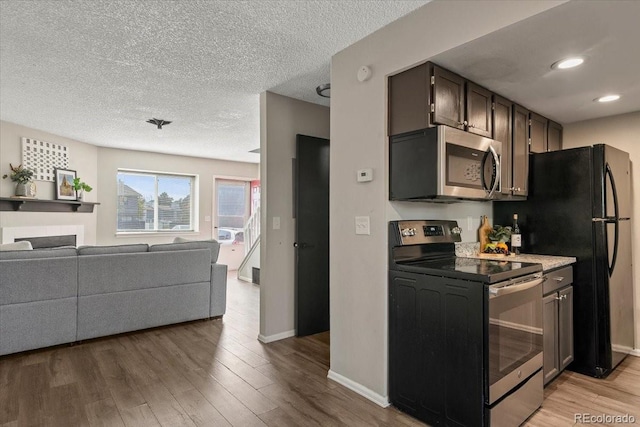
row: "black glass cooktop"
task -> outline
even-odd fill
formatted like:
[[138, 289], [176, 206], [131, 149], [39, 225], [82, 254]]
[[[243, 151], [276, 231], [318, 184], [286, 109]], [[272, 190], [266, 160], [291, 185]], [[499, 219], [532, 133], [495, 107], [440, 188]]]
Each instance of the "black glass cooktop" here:
[[517, 277], [542, 271], [542, 266], [538, 264], [509, 261], [456, 257], [456, 256], [432, 260], [408, 261], [397, 263], [397, 268], [401, 270], [444, 277], [476, 281], [487, 283], [495, 283]]

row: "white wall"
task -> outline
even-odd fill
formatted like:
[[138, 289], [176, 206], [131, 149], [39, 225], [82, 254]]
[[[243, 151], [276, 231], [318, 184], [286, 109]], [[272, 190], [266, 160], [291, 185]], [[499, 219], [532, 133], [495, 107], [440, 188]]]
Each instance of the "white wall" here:
[[640, 350], [640, 272], [638, 268], [640, 264], [640, 223], [638, 219], [640, 211], [640, 111], [628, 114], [620, 115], [591, 120], [564, 125], [563, 142], [563, 148], [572, 148], [582, 146], [587, 146], [602, 143], [612, 146], [629, 153], [631, 162], [632, 202], [632, 254], [634, 292], [635, 340], [635, 348]]
[[[491, 206], [478, 203], [463, 203], [446, 206], [422, 203], [410, 204], [388, 203], [387, 183], [388, 141], [386, 136], [387, 110], [387, 76], [426, 60], [434, 55], [561, 4], [550, 1], [510, 2], [498, 1], [435, 1], [396, 21], [335, 55], [332, 60], [331, 138], [330, 275], [331, 341], [331, 376], [381, 404], [387, 402], [387, 221], [397, 218], [465, 219], [468, 215], [475, 219], [481, 214], [491, 212]], [[371, 236], [354, 235], [354, 216], [367, 215], [371, 217]], [[374, 181], [364, 184], [356, 183], [355, 170], [366, 167], [374, 169]], [[369, 81], [360, 84], [356, 78], [357, 69], [363, 65], [369, 65], [374, 73]], [[463, 235], [467, 241], [475, 240], [475, 232]]]
[[[22, 163], [22, 145], [21, 138], [25, 137], [64, 145], [69, 148], [70, 158], [69, 169], [76, 170], [78, 176], [94, 188], [93, 192], [85, 193], [85, 201], [99, 201], [99, 191], [97, 187], [97, 147], [81, 142], [0, 120], [0, 176], [10, 172], [9, 163], [16, 165]], [[96, 229], [97, 213], [102, 208], [98, 205], [92, 213], [31, 212], [0, 212], [0, 227], [42, 226], [65, 225], [84, 225], [84, 244], [96, 244]], [[53, 182], [35, 181], [37, 188], [37, 198], [55, 200], [55, 187]], [[0, 196], [7, 197], [14, 195], [15, 184], [8, 178], [0, 181]]]
[[[261, 125], [261, 207], [260, 304], [260, 339], [266, 342], [294, 335], [294, 257], [295, 221], [292, 216], [293, 205], [292, 182], [292, 159], [296, 157], [296, 134], [300, 134], [329, 139], [329, 108], [289, 98], [269, 92], [260, 94]], [[274, 216], [280, 218], [280, 230], [274, 230], [272, 226]]]
[[[212, 232], [213, 221], [206, 222], [204, 217], [209, 216], [213, 219], [213, 211], [214, 177], [256, 179], [259, 175], [259, 164], [189, 157], [155, 153], [115, 149], [101, 147], [97, 151], [100, 165], [97, 182], [100, 189], [100, 200], [101, 204], [98, 213], [98, 222], [100, 226], [97, 233], [97, 241], [102, 245], [135, 243], [139, 242], [153, 244], [170, 242], [178, 235], [194, 239], [206, 239], [215, 238]], [[191, 174], [199, 175], [199, 233], [177, 233], [157, 235], [116, 235], [117, 172], [118, 168]], [[224, 246], [221, 250], [219, 262], [224, 263], [225, 256], [233, 256], [222, 252], [238, 248]]]

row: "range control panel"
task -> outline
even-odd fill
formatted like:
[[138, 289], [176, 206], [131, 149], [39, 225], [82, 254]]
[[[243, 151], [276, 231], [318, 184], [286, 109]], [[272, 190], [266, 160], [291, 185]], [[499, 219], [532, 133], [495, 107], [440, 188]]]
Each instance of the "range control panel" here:
[[407, 220], [405, 221], [397, 221], [397, 229], [403, 246], [408, 245], [434, 243], [450, 243], [461, 242], [461, 234], [462, 230], [458, 225], [456, 221], [430, 220]]

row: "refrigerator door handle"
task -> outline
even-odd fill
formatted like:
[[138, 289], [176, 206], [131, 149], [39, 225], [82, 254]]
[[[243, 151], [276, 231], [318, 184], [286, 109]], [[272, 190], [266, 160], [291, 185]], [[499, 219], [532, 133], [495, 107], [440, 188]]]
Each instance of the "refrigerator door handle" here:
[[609, 272], [609, 278], [613, 273], [617, 258], [618, 251], [619, 237], [619, 207], [617, 191], [613, 174], [611, 169], [608, 163], [605, 165], [606, 170], [606, 174], [609, 178], [613, 194], [614, 208], [615, 221], [614, 222], [614, 244], [613, 255], [611, 263], [608, 268]]

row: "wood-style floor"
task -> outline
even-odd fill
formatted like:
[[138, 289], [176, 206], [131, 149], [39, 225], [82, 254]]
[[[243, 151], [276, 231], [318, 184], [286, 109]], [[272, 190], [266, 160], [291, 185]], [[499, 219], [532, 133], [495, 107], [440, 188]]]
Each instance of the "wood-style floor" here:
[[[301, 339], [292, 338], [265, 345], [257, 341], [259, 314], [259, 290], [257, 286], [238, 281], [229, 275], [227, 313], [222, 320], [200, 321], [90, 341], [75, 346], [63, 346], [0, 358], [0, 426], [184, 426], [413, 426], [424, 425], [392, 408], [384, 409], [326, 378], [329, 367], [329, 337], [327, 333]], [[574, 413], [621, 415], [630, 412], [640, 423], [640, 358], [629, 357], [608, 379], [596, 380], [573, 373], [564, 373], [546, 389], [544, 406], [527, 423], [532, 426], [574, 425]]]

